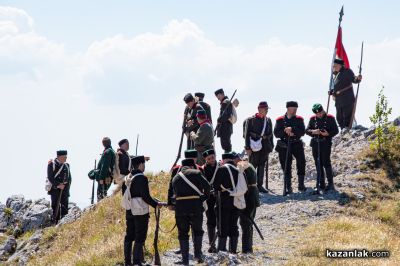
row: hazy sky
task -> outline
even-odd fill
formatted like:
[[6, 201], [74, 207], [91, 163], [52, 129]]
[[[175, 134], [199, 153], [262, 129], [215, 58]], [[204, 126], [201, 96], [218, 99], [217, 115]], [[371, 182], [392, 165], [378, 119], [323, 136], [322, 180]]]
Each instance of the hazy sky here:
[[238, 151], [243, 149], [241, 126], [243, 119], [255, 113], [258, 101], [267, 100], [271, 107], [270, 116], [274, 118], [284, 113], [284, 105], [287, 100], [299, 100], [299, 114], [307, 118], [311, 115], [310, 108], [315, 101], [326, 104], [330, 62], [336, 34], [338, 15], [341, 5], [345, 4], [345, 15], [343, 19], [343, 40], [353, 71], [358, 72], [361, 41], [365, 40], [365, 52], [363, 69], [364, 78], [361, 88], [357, 118], [361, 124], [370, 125], [368, 117], [372, 114], [379, 89], [384, 85], [395, 114], [400, 114], [398, 85], [400, 81], [400, 31], [398, 13], [400, 5], [398, 1], [321, 1], [219, 1], [17, 1], [0, 1], [0, 117], [2, 125], [0, 136], [4, 143], [0, 158], [0, 201], [4, 202], [9, 195], [21, 193], [30, 198], [47, 197], [44, 189], [47, 161], [54, 157], [56, 149], [68, 149], [73, 179], [71, 199], [83, 207], [89, 203], [91, 185], [87, 173], [102, 150], [101, 142], [102, 136], [110, 136], [116, 149], [118, 139], [129, 138], [133, 147], [136, 135], [140, 134], [139, 152], [152, 157], [147, 170], [157, 171], [169, 168], [175, 159], [179, 140], [181, 119], [184, 106], [182, 99], [186, 92], [204, 91], [216, 119], [219, 106], [212, 92], [221, 87], [229, 94], [238, 89], [237, 96], [241, 102], [238, 109], [239, 121], [234, 127], [233, 148]]

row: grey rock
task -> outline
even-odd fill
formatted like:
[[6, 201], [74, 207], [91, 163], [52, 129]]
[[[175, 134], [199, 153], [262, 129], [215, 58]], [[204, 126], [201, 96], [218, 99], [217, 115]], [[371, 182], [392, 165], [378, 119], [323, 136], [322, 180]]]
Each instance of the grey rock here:
[[17, 245], [17, 242], [14, 236], [10, 236], [6, 241], [2, 247], [0, 247], [0, 250], [4, 251], [5, 253], [10, 255], [14, 253], [16, 249]]
[[23, 214], [21, 218], [21, 223], [22, 231], [24, 232], [48, 226], [51, 224], [52, 209], [50, 207], [50, 202], [44, 199], [39, 199], [30, 204], [27, 209]]
[[13, 195], [7, 199], [6, 204], [7, 207], [12, 209], [15, 213], [19, 211], [24, 205], [25, 201], [25, 199], [23, 195]]
[[74, 206], [68, 210], [68, 214], [63, 217], [59, 222], [57, 225], [58, 226], [65, 224], [74, 222], [75, 221], [80, 218], [80, 217], [82, 213], [81, 209], [75, 205], [76, 206]]

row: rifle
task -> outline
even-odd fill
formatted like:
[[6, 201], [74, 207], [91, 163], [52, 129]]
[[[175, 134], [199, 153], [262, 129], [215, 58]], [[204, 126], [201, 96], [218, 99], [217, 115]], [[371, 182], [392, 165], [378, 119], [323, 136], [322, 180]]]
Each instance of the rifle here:
[[155, 210], [156, 228], [155, 226], [154, 240], [153, 244], [154, 252], [154, 265], [161, 265], [161, 262], [158, 247], [158, 240], [159, 228], [160, 212], [160, 208], [156, 206]]
[[175, 166], [181, 157], [181, 152], [182, 148], [183, 140], [185, 134], [186, 122], [186, 118], [188, 109], [185, 109], [183, 121], [182, 128], [182, 130], [178, 152], [176, 159], [171, 169]]
[[[218, 118], [218, 119], [223, 116], [230, 105], [232, 105], [232, 101], [237, 91], [236, 89], [230, 99], [228, 104]], [[216, 123], [218, 124], [217, 125], [214, 131], [214, 137], [217, 133], [217, 131], [221, 124]]]
[[255, 222], [254, 219], [253, 219], [248, 215], [246, 214], [248, 213], [242, 212], [242, 215], [243, 213], [245, 217], [250, 220], [252, 224], [258, 233], [261, 239], [264, 240], [264, 238], [259, 228]]
[[221, 231], [221, 204], [220, 191], [218, 191], [217, 194], [218, 213], [217, 220], [217, 227], [218, 231], [217, 234], [215, 234], [213, 239], [210, 244], [210, 247], [214, 246], [215, 243], [217, 239], [217, 236], [220, 235]]
[[[352, 115], [349, 127], [350, 130], [352, 128], [355, 117], [356, 108], [358, 99], [359, 90], [360, 82], [357, 85], [357, 90], [355, 99], [353, 108]], [[361, 75], [362, 70], [363, 52], [363, 41], [362, 43], [361, 52], [361, 56], [359, 68], [359, 75]]]
[[61, 211], [60, 211], [61, 199], [63, 191], [63, 189], [60, 189], [60, 193], [58, 197], [57, 202], [56, 208], [53, 218], [54, 222], [56, 223], [58, 222], [57, 218], [59, 214], [60, 213], [59, 219], [60, 218], [61, 220]]
[[318, 134], [317, 141], [317, 183], [316, 190], [314, 194], [320, 194], [321, 175], [321, 171], [322, 171], [321, 167], [320, 154], [320, 138]]
[[[91, 204], [94, 204], [95, 188], [95, 183], [96, 179], [93, 179], [92, 188], [91, 200]], [[96, 169], [97, 164], [97, 160], [95, 158], [94, 169]]]
[[288, 136], [287, 148], [285, 160], [284, 175], [284, 183], [283, 196], [286, 196], [288, 191], [287, 188], [287, 176], [286, 176], [288, 164], [288, 160], [290, 152], [290, 136]]
[[137, 135], [136, 148], [135, 154], [137, 157], [138, 148], [139, 138], [139, 134]]

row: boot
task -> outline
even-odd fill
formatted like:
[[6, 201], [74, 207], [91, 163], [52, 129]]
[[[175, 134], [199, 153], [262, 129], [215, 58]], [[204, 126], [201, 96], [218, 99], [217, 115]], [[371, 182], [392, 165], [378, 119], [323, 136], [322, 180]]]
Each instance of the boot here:
[[218, 237], [218, 251], [227, 251], [226, 248], [226, 244], [227, 238], [225, 237]]
[[260, 193], [268, 193], [268, 190], [261, 186], [258, 186], [258, 189]]
[[328, 185], [325, 190], [335, 190], [334, 184], [333, 181], [333, 171], [331, 166], [327, 167], [326, 168], [326, 174], [328, 182]]
[[198, 263], [202, 263], [204, 262], [202, 250], [202, 243], [203, 237], [201, 236], [195, 236], [194, 239], [194, 259], [197, 260]]
[[182, 255], [182, 259], [179, 261], [175, 262], [175, 264], [182, 265], [189, 265], [189, 240], [179, 240], [180, 244], [180, 248]]
[[103, 185], [105, 184], [100, 184], [99, 182], [97, 189], [97, 202], [98, 202], [103, 199]]
[[[211, 245], [212, 241], [213, 241], [216, 234], [215, 231], [215, 227], [213, 226], [207, 226], [208, 237], [210, 245]], [[208, 250], [209, 253], [216, 253], [217, 251], [215, 244], [215, 240], [212, 246], [210, 246], [210, 248]]]
[[250, 253], [250, 232], [248, 227], [246, 228], [242, 228], [242, 253]]
[[133, 251], [133, 264], [136, 265], [142, 265], [142, 261], [141, 260], [143, 256], [143, 243], [140, 243], [135, 241]]
[[124, 241], [124, 254], [125, 262], [125, 266], [131, 266], [132, 264], [132, 242], [130, 242]]
[[230, 237], [229, 240], [229, 251], [231, 254], [235, 254], [237, 253], [238, 237]]
[[293, 193], [291, 181], [291, 176], [285, 176], [287, 186], [286, 191], [286, 196], [287, 194], [291, 194]]
[[306, 188], [304, 184], [304, 176], [298, 176], [298, 190], [301, 192], [305, 192], [306, 190]]

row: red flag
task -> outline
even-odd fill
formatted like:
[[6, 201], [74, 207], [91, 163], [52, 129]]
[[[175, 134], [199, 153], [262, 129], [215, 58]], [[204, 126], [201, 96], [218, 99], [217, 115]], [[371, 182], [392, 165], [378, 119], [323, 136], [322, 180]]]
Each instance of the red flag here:
[[335, 46], [336, 53], [336, 57], [342, 59], [344, 62], [346, 68], [350, 68], [350, 66], [348, 58], [344, 47], [342, 41], [342, 29], [343, 28], [339, 27]]

